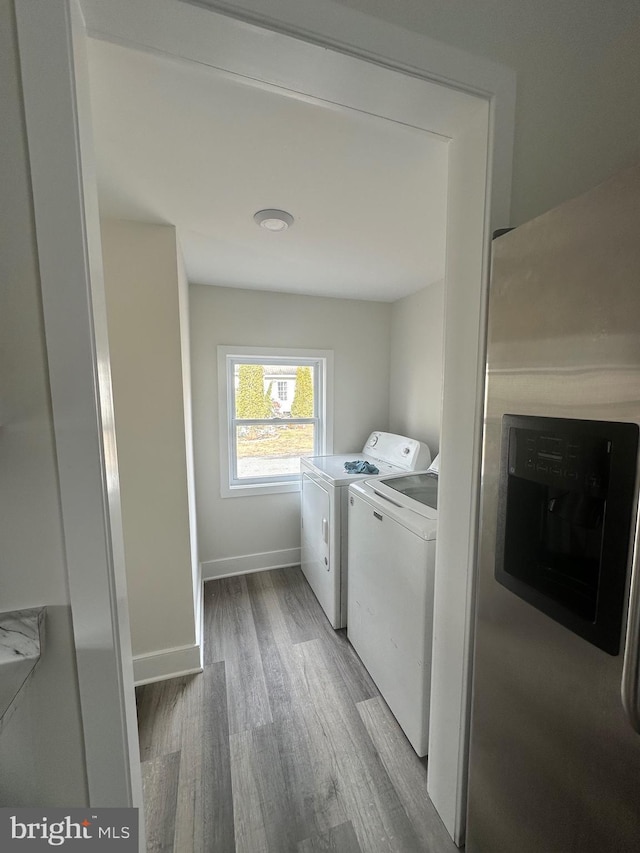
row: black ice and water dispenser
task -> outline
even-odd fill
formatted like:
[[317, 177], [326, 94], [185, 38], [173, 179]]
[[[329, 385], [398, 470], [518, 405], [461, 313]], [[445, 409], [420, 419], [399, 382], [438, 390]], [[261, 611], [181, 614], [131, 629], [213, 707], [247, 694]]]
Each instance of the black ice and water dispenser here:
[[558, 622], [610, 654], [618, 655], [624, 606], [635, 487], [638, 425], [626, 423], [504, 415], [502, 421], [502, 437], [495, 575], [498, 582]]

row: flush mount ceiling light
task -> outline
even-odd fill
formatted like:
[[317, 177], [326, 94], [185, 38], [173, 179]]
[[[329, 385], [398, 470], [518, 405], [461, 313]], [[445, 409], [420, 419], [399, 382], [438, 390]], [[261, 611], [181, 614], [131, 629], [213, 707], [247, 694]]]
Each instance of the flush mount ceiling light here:
[[270, 231], [275, 232], [283, 231], [293, 225], [294, 219], [292, 215], [286, 211], [275, 209], [265, 209], [259, 211], [254, 214], [254, 221], [263, 228]]

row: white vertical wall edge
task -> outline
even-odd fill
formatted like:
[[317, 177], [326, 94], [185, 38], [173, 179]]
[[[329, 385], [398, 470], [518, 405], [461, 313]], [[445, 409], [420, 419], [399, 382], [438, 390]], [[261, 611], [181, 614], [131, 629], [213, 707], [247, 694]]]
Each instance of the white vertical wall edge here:
[[142, 798], [119, 499], [117, 462], [114, 439], [96, 185], [93, 167], [86, 69], [83, 64], [84, 28], [81, 13], [73, 0], [51, 0], [45, 3], [16, 3], [19, 45], [37, 239], [65, 545], [79, 685], [90, 805], [142, 807]]
[[178, 290], [183, 397], [184, 403], [185, 445], [187, 480], [187, 492], [190, 539], [190, 550], [194, 605], [195, 627], [195, 641], [199, 649], [201, 668], [204, 660], [203, 633], [204, 616], [203, 597], [203, 588], [200, 562], [198, 558], [198, 545], [196, 515], [195, 480], [195, 470], [193, 438], [192, 393], [189, 311], [190, 313], [189, 287], [181, 248], [176, 235]]
[[489, 180], [488, 160], [491, 133], [489, 104], [485, 102], [467, 121], [450, 143], [449, 159], [450, 165], [447, 222], [447, 258], [446, 262], [443, 403], [441, 433], [441, 471], [448, 472], [441, 480], [439, 492], [439, 519], [434, 597], [434, 628], [430, 743], [427, 777], [429, 794], [457, 845], [465, 842], [471, 650], [474, 618], [474, 574], [477, 531], [477, 503], [482, 424], [483, 373], [485, 338], [486, 262], [490, 238], [488, 208]]

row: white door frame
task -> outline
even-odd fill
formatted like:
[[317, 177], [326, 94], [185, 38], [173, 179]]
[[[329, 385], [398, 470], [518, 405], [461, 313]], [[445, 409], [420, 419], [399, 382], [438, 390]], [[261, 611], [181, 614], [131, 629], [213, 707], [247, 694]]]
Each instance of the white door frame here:
[[[38, 254], [65, 549], [83, 729], [89, 804], [100, 807], [143, 807], [118, 484], [118, 471], [114, 438], [108, 350], [104, 318], [102, 265], [95, 179], [91, 161], [92, 146], [86, 73], [83, 69], [84, 27], [79, 8], [71, 1], [15, 3]], [[141, 845], [145, 836], [141, 810]]]
[[[491, 228], [508, 224], [515, 95], [515, 75], [503, 67], [322, 0], [243, 0], [237, 3], [211, 3], [235, 18], [174, 0], [82, 0], [88, 34], [210, 65], [264, 84], [424, 127], [451, 139], [448, 214], [442, 466], [447, 473], [442, 482], [436, 589], [436, 611], [448, 615], [436, 627], [429, 792], [451, 835], [460, 844], [464, 836], [470, 650], [479, 473], [485, 331], [484, 309]], [[117, 488], [117, 466], [112, 432], [108, 355], [95, 183], [86, 119], [86, 71], [82, 65], [83, 26], [75, 13], [75, 0], [31, 0], [17, 3], [20, 49], [57, 446], [89, 781], [92, 803], [138, 798], [139, 768], [131, 716], [133, 694]], [[104, 761], [117, 764], [117, 773], [104, 774]], [[453, 627], [448, 624], [452, 612], [460, 614]]]

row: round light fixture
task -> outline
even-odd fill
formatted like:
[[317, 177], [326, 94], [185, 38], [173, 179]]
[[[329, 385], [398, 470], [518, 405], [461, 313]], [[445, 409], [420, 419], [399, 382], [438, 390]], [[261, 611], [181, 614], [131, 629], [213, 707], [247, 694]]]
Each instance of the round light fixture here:
[[293, 225], [294, 219], [292, 215], [286, 211], [275, 209], [265, 209], [259, 211], [254, 214], [254, 221], [261, 227], [272, 232], [281, 232]]

